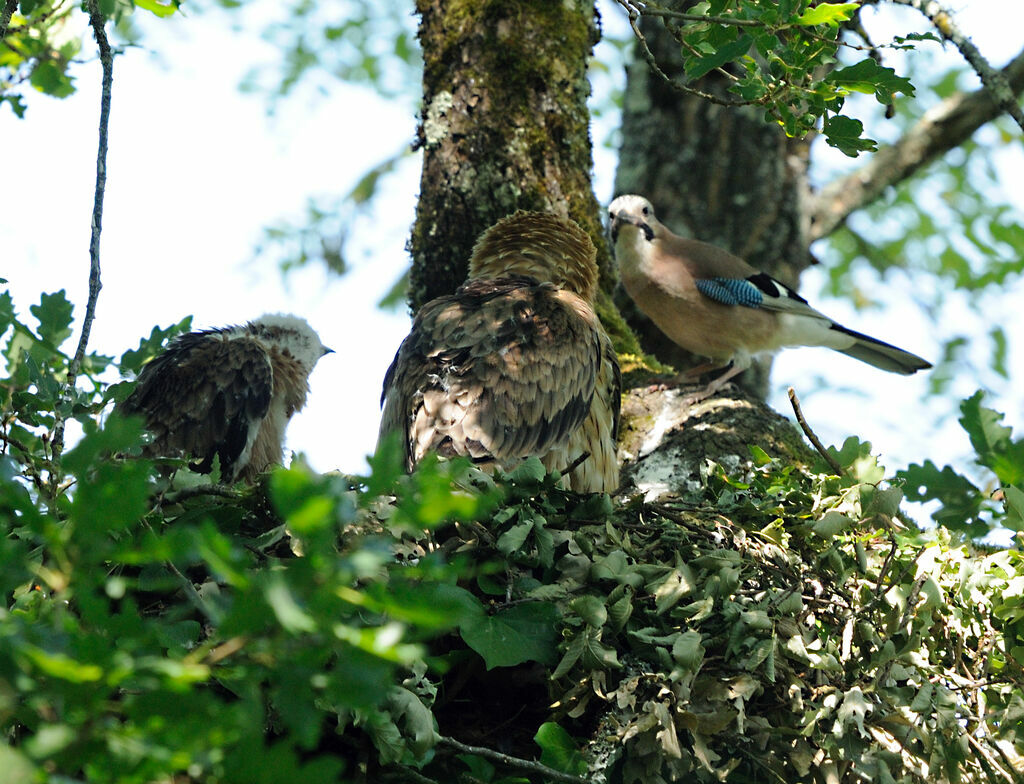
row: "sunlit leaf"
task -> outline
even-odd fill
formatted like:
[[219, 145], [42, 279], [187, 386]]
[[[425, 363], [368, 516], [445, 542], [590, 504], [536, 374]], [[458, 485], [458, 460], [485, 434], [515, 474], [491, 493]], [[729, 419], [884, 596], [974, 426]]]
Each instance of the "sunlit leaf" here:
[[849, 20], [859, 7], [858, 3], [826, 3], [817, 4], [806, 11], [796, 20], [798, 24], [808, 26], [823, 24], [835, 26], [842, 22]]
[[157, 0], [133, 0], [134, 4], [138, 7], [151, 12], [158, 17], [163, 18], [173, 15], [178, 9], [179, 4], [177, 0], [172, 0], [166, 4], [162, 3]]

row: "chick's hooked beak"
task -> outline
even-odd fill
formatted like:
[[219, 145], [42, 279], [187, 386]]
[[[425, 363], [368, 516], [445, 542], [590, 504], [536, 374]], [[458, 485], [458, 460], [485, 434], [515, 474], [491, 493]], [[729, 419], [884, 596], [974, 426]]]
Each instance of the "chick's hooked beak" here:
[[646, 240], [651, 242], [654, 238], [654, 231], [645, 220], [621, 208], [619, 211], [609, 211], [611, 239], [613, 243], [616, 241], [620, 228], [625, 224], [633, 225], [640, 229], [643, 233]]

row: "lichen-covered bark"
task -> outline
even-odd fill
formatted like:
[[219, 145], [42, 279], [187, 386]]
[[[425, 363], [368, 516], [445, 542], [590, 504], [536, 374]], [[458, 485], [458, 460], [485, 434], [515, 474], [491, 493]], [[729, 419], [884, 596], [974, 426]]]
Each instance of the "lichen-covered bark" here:
[[717, 461], [731, 471], [741, 471], [750, 460], [749, 445], [753, 443], [771, 455], [804, 465], [812, 464], [814, 456], [793, 423], [766, 405], [751, 393], [740, 390], [728, 396], [719, 395], [694, 405], [685, 404], [686, 390], [641, 387], [630, 389], [623, 399], [619, 452], [623, 478], [649, 498], [672, 493], [681, 494], [700, 484], [700, 469], [705, 460]]
[[[678, 92], [656, 75], [639, 56], [628, 72], [616, 193], [639, 193], [652, 201], [662, 221], [676, 232], [724, 247], [793, 286], [810, 260], [805, 212], [807, 142], [789, 139], [775, 124], [765, 121], [763, 110], [756, 107], [727, 107]], [[621, 308], [640, 333], [643, 346], [661, 359], [683, 368], [696, 364], [623, 300]], [[658, 20], [646, 19], [643, 31], [661, 66], [669, 76], [683, 77], [677, 44]], [[744, 386], [764, 396], [767, 389], [767, 366], [755, 366], [739, 377]], [[705, 91], [726, 97], [724, 78], [713, 74], [696, 85]]]
[[610, 288], [610, 257], [602, 235], [599, 210], [591, 186], [592, 157], [589, 130], [587, 59], [599, 35], [593, 0], [418, 0], [419, 36], [424, 54], [424, 97], [419, 141], [425, 151], [417, 216], [410, 243], [413, 260], [409, 301], [414, 310], [434, 297], [452, 292], [465, 278], [469, 253], [479, 233], [517, 208], [548, 211], [577, 220], [598, 244], [604, 289]]

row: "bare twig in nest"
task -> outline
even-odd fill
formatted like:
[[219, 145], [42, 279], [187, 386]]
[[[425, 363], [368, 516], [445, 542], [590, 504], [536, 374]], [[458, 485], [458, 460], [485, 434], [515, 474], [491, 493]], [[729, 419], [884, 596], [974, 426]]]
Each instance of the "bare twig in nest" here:
[[398, 782], [405, 781], [413, 782], [413, 784], [439, 784], [436, 780], [428, 777], [409, 767], [396, 764], [383, 773], [385, 780]]
[[186, 487], [171, 494], [164, 496], [163, 501], [166, 503], [179, 503], [190, 498], [202, 496], [214, 496], [233, 500], [237, 500], [241, 498], [241, 493], [229, 487], [221, 485], [198, 485], [190, 487]]
[[590, 457], [590, 452], [584, 451], [565, 468], [560, 472], [562, 476], [566, 476], [570, 474]]
[[446, 736], [441, 736], [438, 741], [439, 745], [445, 745], [464, 753], [473, 754], [511, 767], [529, 771], [539, 774], [551, 780], [571, 784], [586, 784], [586, 780], [575, 776], [558, 771], [539, 762], [514, 757], [485, 747], [471, 746]]
[[798, 422], [804, 433], [812, 444], [825, 460], [832, 469], [836, 476], [844, 476], [843, 468], [837, 462], [828, 452], [820, 440], [811, 429], [803, 416], [801, 408], [793, 387], [788, 387], [788, 396]]

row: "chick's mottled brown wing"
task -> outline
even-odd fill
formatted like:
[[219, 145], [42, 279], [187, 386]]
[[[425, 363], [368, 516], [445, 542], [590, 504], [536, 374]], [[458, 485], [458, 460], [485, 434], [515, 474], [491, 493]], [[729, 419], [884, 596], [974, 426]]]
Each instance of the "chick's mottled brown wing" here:
[[268, 354], [258, 341], [245, 337], [225, 339], [214, 333], [190, 333], [172, 343], [165, 352], [147, 365], [140, 374], [135, 391], [118, 407], [121, 414], [141, 414], [153, 438], [146, 450], [147, 454], [165, 456], [186, 456], [199, 460], [198, 471], [210, 472], [215, 455], [220, 457], [222, 477], [229, 481], [244, 467], [260, 424], [269, 409], [273, 387], [273, 372]]
[[[549, 470], [564, 470], [565, 466], [576, 464], [564, 479], [566, 486], [577, 492], [601, 492], [612, 493], [619, 485], [619, 473], [616, 449], [621, 403], [621, 374], [616, 354], [608, 337], [601, 333], [602, 360], [589, 413], [583, 423], [571, 434], [563, 449], [553, 449], [542, 461]], [[581, 462], [577, 459], [584, 454], [588, 457]]]
[[413, 466], [430, 450], [442, 456], [466, 455], [479, 462], [510, 467], [523, 457], [542, 456], [565, 445], [589, 414], [602, 361], [603, 345], [594, 312], [579, 296], [524, 277], [471, 280], [451, 296], [434, 299], [419, 312], [385, 379], [381, 436], [396, 430], [404, 434], [408, 466]]

